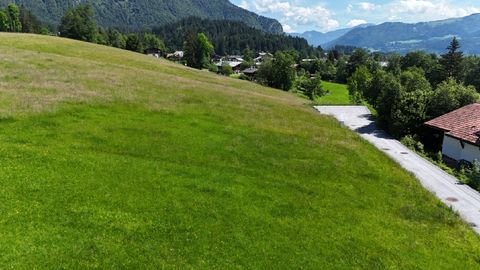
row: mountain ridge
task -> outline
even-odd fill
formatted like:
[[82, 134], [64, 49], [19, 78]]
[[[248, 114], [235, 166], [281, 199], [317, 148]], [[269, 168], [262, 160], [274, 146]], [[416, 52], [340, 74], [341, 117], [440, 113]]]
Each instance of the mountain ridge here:
[[336, 45], [344, 45], [367, 48], [376, 51], [405, 53], [409, 51], [418, 50], [423, 50], [434, 53], [440, 53], [444, 51], [449, 42], [453, 37], [457, 37], [461, 42], [463, 51], [468, 54], [480, 54], [480, 14], [473, 14], [468, 16], [435, 21], [414, 23], [388, 22], [377, 25], [353, 29], [344, 35], [326, 44], [326, 48], [332, 47]]
[[345, 28], [344, 28], [332, 31], [324, 32], [315, 31], [315, 30], [303, 32], [304, 33], [290, 33], [291, 36], [299, 37], [304, 38], [308, 41], [310, 45], [315, 46], [322, 46], [341, 37], [356, 28], [369, 26], [372, 24], [363, 24], [355, 27]]

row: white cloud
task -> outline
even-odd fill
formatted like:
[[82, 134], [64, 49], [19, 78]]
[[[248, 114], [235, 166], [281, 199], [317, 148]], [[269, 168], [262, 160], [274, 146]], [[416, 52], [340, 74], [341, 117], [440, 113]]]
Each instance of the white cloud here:
[[354, 27], [359, 25], [366, 24], [367, 22], [367, 21], [359, 19], [352, 19], [354, 20], [350, 20], [347, 24], [348, 27]]
[[357, 4], [358, 8], [363, 11], [373, 11], [380, 7], [381, 6], [378, 6], [372, 3], [368, 2], [361, 2]]
[[461, 17], [480, 12], [480, 8], [469, 6], [455, 6], [451, 1], [443, 0], [395, 0], [387, 6], [387, 10], [386, 11], [390, 20], [415, 21], [424, 21], [437, 20], [455, 17]]
[[286, 24], [282, 24], [284, 32], [289, 33], [295, 32], [294, 31], [293, 29], [290, 25]]
[[347, 11], [347, 13], [351, 13], [353, 11], [354, 7], [352, 4], [348, 4], [346, 9]]
[[346, 9], [347, 11], [347, 13], [360, 12], [371, 12], [379, 9], [383, 6], [379, 5], [377, 5], [373, 3], [367, 2], [361, 2], [353, 4], [348, 4]]
[[247, 11], [250, 7], [247, 1], [246, 0], [242, 0], [238, 6], [244, 9], [247, 9]]
[[[352, 26], [366, 22], [379, 23], [387, 21], [416, 22], [438, 20], [455, 17], [461, 17], [480, 12], [480, 0], [469, 0], [471, 4], [467, 4], [463, 1], [451, 0], [388, 0], [382, 1], [382, 4], [376, 4], [380, 1], [368, 0], [335, 0], [346, 4], [332, 12], [325, 3], [331, 2], [324, 0], [313, 1], [299, 0], [235, 0], [242, 7], [267, 16], [276, 18], [284, 25], [285, 31], [304, 31], [310, 29], [316, 29], [322, 31], [328, 31], [333, 30], [339, 27], [341, 20], [343, 26]], [[341, 15], [343, 17], [338, 19], [336, 17]], [[365, 20], [357, 19], [361, 18]]]
[[[339, 27], [340, 23], [332, 17], [334, 15], [331, 11], [320, 5], [309, 7], [300, 6], [289, 2], [285, 0], [251, 0], [249, 5], [252, 10], [256, 12], [274, 14], [278, 14], [283, 25], [287, 26], [288, 30], [293, 31], [299, 26], [311, 26], [312, 28], [316, 28], [327, 31], [335, 29]], [[242, 2], [242, 4], [247, 4]]]

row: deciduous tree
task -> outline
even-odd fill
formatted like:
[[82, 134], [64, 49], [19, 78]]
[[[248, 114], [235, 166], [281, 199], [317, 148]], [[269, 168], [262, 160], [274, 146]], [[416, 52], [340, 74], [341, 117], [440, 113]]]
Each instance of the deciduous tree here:
[[22, 26], [20, 20], [20, 11], [17, 5], [16, 5], [12, 3], [8, 5], [6, 9], [6, 13], [8, 20], [8, 31], [13, 32], [21, 32], [22, 30]]
[[60, 35], [64, 37], [85, 41], [90, 42], [96, 42], [97, 29], [96, 22], [94, 16], [93, 10], [90, 5], [86, 4], [82, 4], [77, 6], [66, 11], [62, 19], [59, 27]]
[[429, 118], [434, 118], [469, 104], [475, 103], [478, 99], [478, 95], [473, 87], [467, 87], [451, 78], [446, 81], [439, 84], [436, 89], [433, 93], [428, 112]]
[[275, 55], [274, 59], [268, 60], [263, 63], [262, 64], [259, 69], [258, 76], [258, 80], [264, 84], [269, 86], [287, 91], [291, 89], [295, 75], [295, 71], [293, 67], [294, 63], [293, 56], [289, 53], [279, 51]]
[[197, 34], [192, 33], [194, 32], [190, 32], [186, 35], [184, 47], [185, 54], [185, 58], [187, 65], [193, 68], [201, 69], [202, 68], [207, 67], [210, 61], [210, 58], [214, 51], [214, 47], [210, 42], [205, 34], [201, 33]]

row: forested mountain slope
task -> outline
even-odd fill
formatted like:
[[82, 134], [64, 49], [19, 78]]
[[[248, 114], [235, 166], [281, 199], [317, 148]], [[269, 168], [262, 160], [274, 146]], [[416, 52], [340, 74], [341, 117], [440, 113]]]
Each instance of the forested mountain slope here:
[[94, 1], [84, 0], [45, 0], [41, 1], [35, 0], [0, 0], [0, 4], [4, 6], [9, 3], [14, 2], [19, 5], [23, 5], [44, 21], [52, 25], [57, 25], [65, 10], [75, 5], [82, 3], [91, 3], [95, 10], [100, 26], [120, 28], [122, 30], [140, 30], [144, 28], [149, 28], [173, 22], [180, 19], [192, 16], [214, 19], [223, 19], [241, 21], [248, 25], [268, 32], [279, 33], [283, 32], [281, 24], [276, 20], [264, 17], [243, 9], [231, 3], [227, 0], [138, 0], [134, 1], [122, 0], [98, 0]]
[[302, 56], [312, 56], [321, 52], [311, 47], [305, 39], [298, 37], [294, 37], [282, 34], [275, 34], [262, 32], [261, 30], [255, 29], [241, 22], [221, 20], [212, 20], [190, 17], [177, 22], [153, 29], [154, 33], [159, 35], [170, 49], [182, 49], [186, 32], [202, 32], [206, 34], [212, 42], [215, 48], [215, 52], [220, 55], [229, 54], [240, 54], [247, 47], [256, 52], [263, 51], [274, 52], [280, 50], [289, 50], [294, 49], [299, 52]]
[[480, 54], [480, 14], [474, 14], [470, 16], [439, 21], [425, 22], [412, 24], [396, 22], [391, 22], [378, 25], [354, 29], [343, 36], [329, 43], [326, 47], [330, 47], [334, 45], [346, 45], [369, 48], [375, 50], [390, 52], [398, 52], [403, 53], [415, 50], [423, 50], [435, 53], [442, 53], [454, 35], [460, 40], [464, 52], [470, 54]]

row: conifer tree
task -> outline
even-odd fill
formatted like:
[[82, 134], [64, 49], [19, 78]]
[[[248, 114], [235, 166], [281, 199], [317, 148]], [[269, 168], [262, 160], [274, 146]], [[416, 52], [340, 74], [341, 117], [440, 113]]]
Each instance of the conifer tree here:
[[462, 80], [463, 74], [463, 62], [464, 60], [462, 51], [460, 51], [460, 43], [455, 36], [447, 48], [447, 53], [442, 55], [440, 62], [443, 68], [444, 75], [444, 79], [451, 77], [458, 81]]

